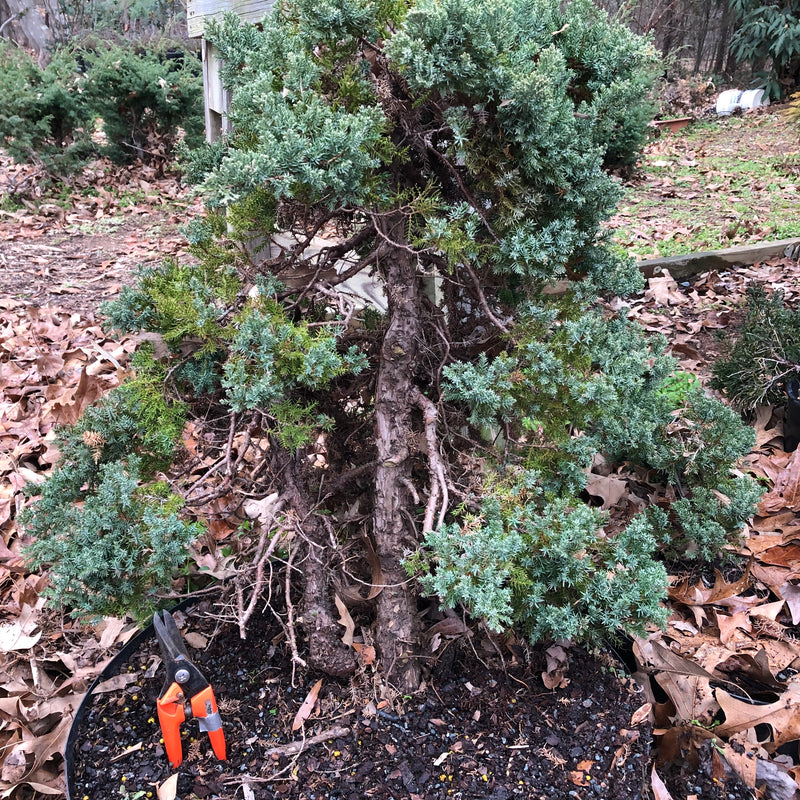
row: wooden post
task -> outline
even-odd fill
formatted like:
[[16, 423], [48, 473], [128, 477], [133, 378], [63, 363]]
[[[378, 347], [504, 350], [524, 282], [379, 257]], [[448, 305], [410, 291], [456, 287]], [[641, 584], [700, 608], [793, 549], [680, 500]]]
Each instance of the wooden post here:
[[216, 141], [223, 133], [227, 133], [230, 128], [228, 113], [230, 102], [230, 92], [223, 87], [220, 71], [221, 63], [217, 49], [203, 38], [201, 44], [203, 71], [205, 123], [206, 138], [209, 143]]

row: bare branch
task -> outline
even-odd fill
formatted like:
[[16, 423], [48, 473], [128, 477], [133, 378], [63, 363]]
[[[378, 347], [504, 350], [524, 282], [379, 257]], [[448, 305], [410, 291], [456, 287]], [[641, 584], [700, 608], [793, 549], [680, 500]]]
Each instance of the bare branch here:
[[246, 626], [255, 609], [256, 605], [265, 585], [265, 567], [274, 552], [283, 539], [280, 531], [275, 531], [271, 524], [275, 522], [277, 514], [284, 504], [284, 500], [280, 499], [269, 510], [269, 520], [262, 520], [262, 529], [252, 562], [255, 568], [255, 575], [249, 601], [245, 607], [244, 598], [244, 577], [241, 573], [237, 575], [234, 582], [236, 591], [237, 607], [237, 618], [241, 639], [246, 639]]
[[294, 607], [291, 600], [291, 578], [292, 566], [296, 551], [289, 542], [289, 551], [285, 576], [285, 583], [284, 588], [287, 617], [286, 629], [292, 657], [292, 685], [294, 685], [294, 673], [297, 665], [307, 669], [307, 663], [299, 654], [297, 647], [296, 635], [294, 617]]
[[480, 283], [473, 269], [468, 263], [462, 264], [472, 279], [474, 288], [477, 294], [478, 300], [481, 307], [487, 317], [492, 323], [496, 327], [505, 334], [509, 333], [508, 328], [496, 316], [490, 309], [484, 293], [480, 285]]

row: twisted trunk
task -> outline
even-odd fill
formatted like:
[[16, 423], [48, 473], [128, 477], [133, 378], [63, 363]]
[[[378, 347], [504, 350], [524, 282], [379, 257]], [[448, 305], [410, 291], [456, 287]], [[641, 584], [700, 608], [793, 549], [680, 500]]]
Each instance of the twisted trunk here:
[[420, 683], [420, 665], [417, 658], [420, 627], [416, 607], [416, 595], [402, 567], [403, 554], [418, 547], [410, 512], [412, 507], [410, 443], [412, 439], [413, 372], [418, 349], [421, 301], [417, 271], [417, 257], [406, 244], [404, 236], [405, 219], [400, 213], [383, 219], [384, 235], [395, 245], [380, 265], [388, 297], [389, 324], [382, 346], [375, 393], [375, 434], [378, 458], [375, 480], [375, 503], [372, 522], [372, 529], [385, 580], [385, 586], [377, 598], [375, 635], [386, 680], [403, 691], [414, 691]]

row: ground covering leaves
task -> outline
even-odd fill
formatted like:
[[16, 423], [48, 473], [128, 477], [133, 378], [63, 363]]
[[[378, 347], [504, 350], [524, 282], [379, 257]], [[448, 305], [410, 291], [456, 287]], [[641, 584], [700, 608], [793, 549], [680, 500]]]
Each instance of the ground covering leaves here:
[[[107, 164], [95, 164], [57, 196], [14, 195], [13, 187], [35, 184], [23, 168], [1, 160], [0, 179], [7, 196], [0, 211], [0, 437], [0, 608], [0, 797], [25, 798], [63, 793], [61, 756], [70, 719], [89, 681], [135, 629], [127, 620], [105, 620], [97, 626], [83, 626], [44, 608], [41, 593], [47, 578], [27, 571], [20, 555], [23, 536], [15, 520], [29, 499], [23, 490], [40, 482], [57, 459], [54, 426], [72, 423], [87, 404], [123, 380], [135, 339], [114, 340], [97, 325], [97, 303], [114, 295], [122, 283], [133, 280], [136, 263], [155, 263], [166, 255], [185, 257], [177, 224], [200, 210], [176, 179], [141, 170], [119, 171]], [[742, 468], [757, 476], [768, 490], [734, 558], [707, 571], [675, 563], [669, 599], [671, 615], [668, 627], [632, 644], [645, 692], [636, 724], [652, 723], [659, 752], [648, 781], [658, 800], [711, 797], [715, 786], [725, 786], [727, 764], [758, 797], [792, 798], [800, 784], [800, 645], [797, 640], [800, 605], [800, 456], [782, 450], [782, 409], [762, 407], [753, 421], [758, 443]], [[699, 250], [699, 241], [673, 211], [684, 201], [694, 210], [691, 224], [716, 226], [710, 247], [800, 234], [774, 221], [797, 185], [797, 147], [778, 116], [771, 112], [726, 121], [704, 134], [700, 128], [687, 137], [663, 136], [649, 146], [644, 169], [652, 179], [632, 183], [633, 199], [612, 222], [617, 240], [645, 255], [669, 255], [670, 242]], [[665, 335], [682, 367], [705, 383], [723, 337], [740, 316], [746, 286], [754, 281], [784, 292], [789, 302], [798, 302], [800, 270], [796, 261], [779, 259], [725, 273], [709, 273], [680, 285], [667, 274], [650, 279], [646, 291], [630, 304], [632, 314], [648, 329]], [[628, 514], [661, 490], [651, 476], [632, 473], [623, 466], [595, 463], [587, 491], [614, 516]], [[700, 158], [721, 148], [769, 165], [777, 178], [742, 177], [727, 164], [699, 169]], [[557, 691], [569, 677], [566, 659], [542, 669], [543, 691]], [[214, 537], [228, 538], [236, 526], [227, 520], [223, 494], [210, 512]], [[183, 437], [188, 454], [203, 465], [203, 429], [194, 423]], [[224, 575], [225, 565], [206, 553], [197, 553], [206, 568]], [[759, 221], [738, 226], [730, 236], [722, 229], [729, 219]], [[298, 697], [285, 728], [302, 707]], [[442, 633], [438, 640], [444, 649], [451, 638]], [[318, 714], [319, 696], [307, 714]], [[572, 782], [581, 797], [586, 785]], [[343, 636], [353, 637], [345, 618]], [[748, 207], [737, 210], [735, 196]], [[763, 196], [756, 183], [766, 181]]]
[[626, 194], [610, 224], [615, 242], [638, 258], [647, 259], [736, 246], [800, 236], [800, 223], [795, 210], [800, 182], [800, 138], [785, 118], [781, 107], [765, 107], [745, 114], [720, 118], [708, 116], [708, 109], [696, 108], [690, 112], [701, 116], [677, 133], [655, 130], [637, 172], [625, 184]]

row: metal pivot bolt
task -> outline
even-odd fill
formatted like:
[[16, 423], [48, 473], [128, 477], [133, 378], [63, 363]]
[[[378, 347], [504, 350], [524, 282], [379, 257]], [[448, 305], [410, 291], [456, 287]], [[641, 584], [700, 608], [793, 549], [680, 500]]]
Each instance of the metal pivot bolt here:
[[190, 672], [186, 669], [180, 669], [175, 672], [175, 681], [180, 684], [183, 684], [189, 681], [190, 677]]

